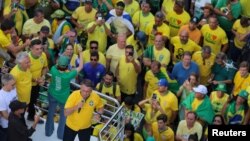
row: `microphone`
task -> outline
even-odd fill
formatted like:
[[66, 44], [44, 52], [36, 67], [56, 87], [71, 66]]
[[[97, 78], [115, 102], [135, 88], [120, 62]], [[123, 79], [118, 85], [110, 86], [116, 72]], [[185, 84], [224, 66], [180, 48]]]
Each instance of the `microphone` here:
[[[78, 113], [80, 113], [81, 109], [81, 107], [78, 108]], [[85, 101], [86, 100], [82, 99], [81, 102], [84, 103]]]

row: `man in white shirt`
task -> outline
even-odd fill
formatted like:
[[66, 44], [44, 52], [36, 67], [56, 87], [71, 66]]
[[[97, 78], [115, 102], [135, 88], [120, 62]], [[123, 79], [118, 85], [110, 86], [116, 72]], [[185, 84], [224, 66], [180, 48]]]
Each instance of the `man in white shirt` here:
[[[8, 122], [8, 117], [11, 110], [10, 111], [9, 105], [11, 101], [17, 100], [17, 94], [15, 86], [15, 82], [16, 83], [13, 76], [10, 74], [3, 74], [1, 80], [3, 86], [1, 90], [0, 91], [0, 128], [1, 132], [7, 134]], [[4, 136], [3, 138], [5, 138]]]

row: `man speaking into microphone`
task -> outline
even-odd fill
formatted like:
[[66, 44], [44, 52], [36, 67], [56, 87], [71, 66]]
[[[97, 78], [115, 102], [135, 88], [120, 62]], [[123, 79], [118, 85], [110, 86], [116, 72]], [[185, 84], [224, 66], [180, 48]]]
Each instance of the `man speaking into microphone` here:
[[104, 106], [100, 97], [93, 91], [92, 86], [93, 86], [91, 80], [85, 79], [82, 83], [80, 89], [81, 90], [74, 91], [69, 97], [66, 102], [65, 107], [64, 113], [66, 117], [66, 125], [65, 125], [63, 141], [74, 141], [74, 140], [77, 134], [79, 138], [79, 141], [90, 141], [90, 137], [92, 133], [91, 126], [91, 121], [94, 115], [94, 111], [95, 111], [100, 115], [102, 114], [104, 110]]

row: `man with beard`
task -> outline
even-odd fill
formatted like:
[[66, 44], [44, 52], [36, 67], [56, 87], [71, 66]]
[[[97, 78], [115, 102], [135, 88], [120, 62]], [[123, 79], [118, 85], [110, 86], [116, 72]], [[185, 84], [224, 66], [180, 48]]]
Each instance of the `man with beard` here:
[[104, 75], [103, 81], [97, 84], [96, 89], [98, 91], [107, 95], [115, 98], [120, 102], [121, 102], [121, 97], [120, 88], [118, 84], [113, 81], [114, 77], [114, 74], [113, 73], [109, 71], [110, 72], [106, 72], [105, 77]]

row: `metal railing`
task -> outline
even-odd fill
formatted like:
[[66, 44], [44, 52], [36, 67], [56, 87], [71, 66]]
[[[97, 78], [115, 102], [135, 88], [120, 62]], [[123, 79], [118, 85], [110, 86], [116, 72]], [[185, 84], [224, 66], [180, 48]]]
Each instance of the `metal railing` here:
[[124, 136], [125, 120], [125, 110], [124, 106], [120, 106], [118, 109], [105, 125], [103, 127], [100, 131], [99, 134], [99, 140], [102, 141], [122, 141], [124, 140]]

